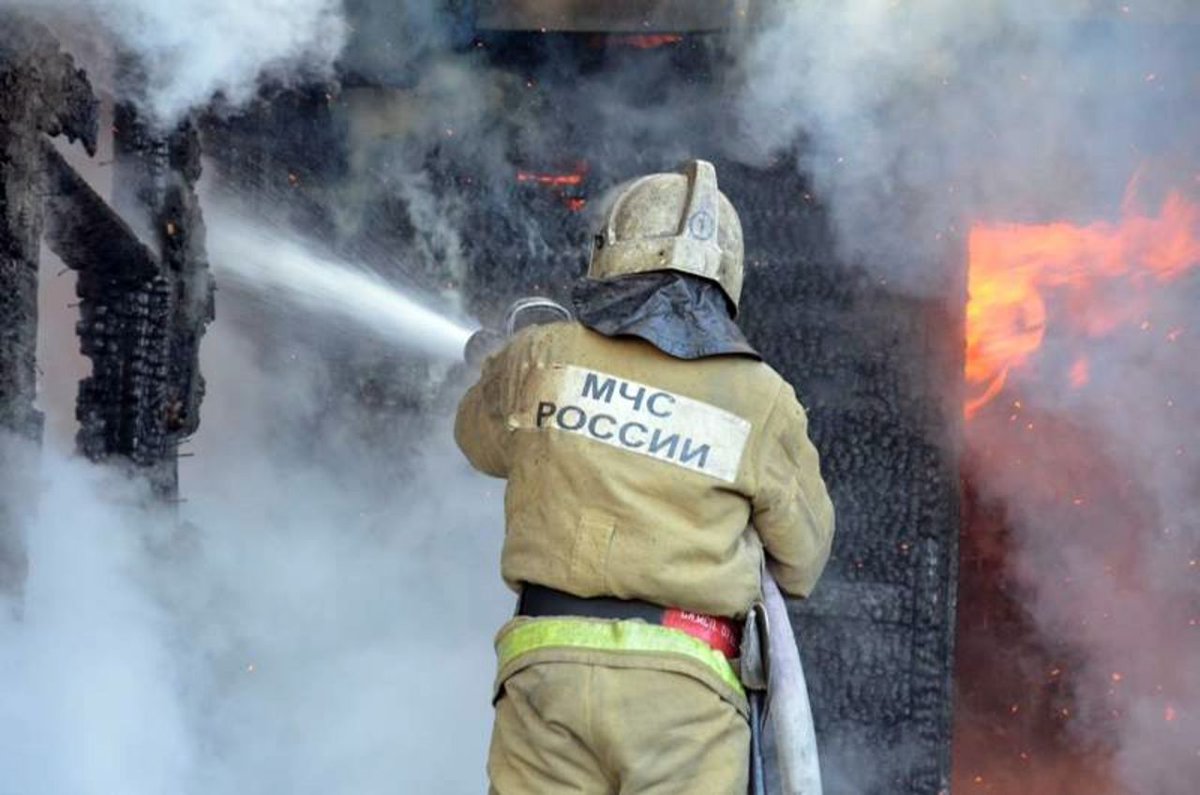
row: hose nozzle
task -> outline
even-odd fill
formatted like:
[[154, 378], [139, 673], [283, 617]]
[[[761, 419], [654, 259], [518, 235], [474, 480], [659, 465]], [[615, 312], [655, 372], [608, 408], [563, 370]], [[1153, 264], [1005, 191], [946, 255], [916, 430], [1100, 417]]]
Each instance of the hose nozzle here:
[[505, 331], [506, 337], [510, 337], [525, 327], [572, 320], [572, 314], [567, 308], [551, 299], [540, 296], [532, 296], [516, 300], [508, 309], [505, 320]]
[[486, 358], [501, 349], [510, 337], [523, 329], [531, 326], [572, 320], [572, 314], [566, 307], [548, 298], [537, 296], [520, 298], [512, 303], [506, 312], [503, 332], [492, 329], [480, 329], [469, 337], [464, 350], [464, 357], [468, 365], [478, 368]]

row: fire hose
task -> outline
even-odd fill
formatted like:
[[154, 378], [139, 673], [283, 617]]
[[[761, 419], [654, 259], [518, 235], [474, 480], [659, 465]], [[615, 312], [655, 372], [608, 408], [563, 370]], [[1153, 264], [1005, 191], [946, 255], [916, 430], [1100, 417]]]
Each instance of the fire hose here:
[[[783, 795], [822, 795], [822, 789], [815, 731], [799, 649], [788, 615], [786, 603], [773, 576], [764, 566], [762, 573], [763, 599], [752, 607], [744, 625], [740, 657], [742, 681], [747, 690], [751, 711], [751, 746], [750, 795], [766, 795], [777, 791]], [[773, 765], [768, 767], [768, 746], [773, 750]], [[778, 780], [778, 791], [768, 786], [771, 780]], [[768, 777], [768, 768], [775, 773]]]

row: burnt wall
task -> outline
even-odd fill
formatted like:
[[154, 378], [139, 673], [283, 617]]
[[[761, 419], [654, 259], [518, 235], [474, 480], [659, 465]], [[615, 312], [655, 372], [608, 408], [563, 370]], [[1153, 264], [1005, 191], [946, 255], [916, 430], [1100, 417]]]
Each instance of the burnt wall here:
[[781, 201], [771, 213], [768, 198], [811, 195], [794, 171], [748, 172], [742, 186], [725, 184], [735, 194], [746, 189], [745, 233], [761, 262], [747, 283], [746, 306], [758, 307], [746, 325], [753, 342], [796, 387], [809, 412], [811, 431], [838, 514], [834, 558], [811, 600], [791, 605], [814, 700], [828, 793], [938, 793], [949, 790], [953, 645], [959, 515], [959, 479], [953, 437], [958, 424], [954, 386], [961, 372], [961, 319], [938, 300], [919, 300], [892, 293], [880, 280], [836, 260], [816, 201]]
[[37, 290], [40, 243], [43, 227], [43, 199], [48, 185], [44, 165], [45, 137], [62, 135], [81, 140], [94, 152], [97, 123], [97, 103], [85, 76], [43, 28], [0, 9], [0, 119], [0, 436], [15, 436], [25, 441], [24, 445], [8, 439], [0, 455], [0, 593], [18, 591], [26, 565], [15, 517], [27, 498], [36, 463], [34, 451], [41, 435], [42, 419], [34, 404], [36, 396]]
[[33, 406], [36, 388], [35, 369], [37, 312], [37, 273], [43, 221], [42, 200], [46, 192], [43, 137], [61, 135], [82, 140], [94, 152], [97, 129], [97, 103], [83, 71], [76, 69], [70, 56], [60, 51], [57, 43], [46, 30], [9, 12], [0, 12], [0, 24], [6, 33], [0, 40], [0, 320], [0, 427], [33, 439], [40, 434], [41, 420]]
[[92, 360], [92, 374], [81, 383], [77, 408], [79, 449], [88, 459], [123, 462], [150, 481], [158, 497], [170, 500], [177, 495], [177, 443], [197, 428], [204, 384], [198, 370], [198, 342], [213, 313], [212, 287], [204, 254], [204, 228], [194, 187], [200, 172], [199, 138], [189, 121], [167, 131], [142, 120], [131, 105], [118, 108], [115, 119], [117, 210], [94, 192], [45, 139], [62, 133], [83, 140], [90, 154], [95, 152], [99, 105], [86, 78], [45, 29], [13, 15], [0, 15], [5, 33], [0, 42], [0, 260], [0, 427], [32, 440], [40, 437], [40, 419], [33, 405], [36, 390], [37, 266], [42, 235], [68, 266], [78, 272], [77, 291], [81, 300], [78, 330], [82, 352]]
[[98, 252], [114, 259], [79, 271], [81, 351], [92, 361], [92, 374], [81, 383], [77, 408], [79, 450], [93, 461], [121, 459], [149, 480], [156, 494], [170, 501], [178, 495], [177, 451], [181, 441], [197, 430], [204, 383], [198, 367], [199, 342], [214, 313], [213, 288], [204, 249], [204, 224], [194, 186], [200, 175], [200, 142], [194, 125], [186, 120], [168, 131], [151, 125], [129, 104], [117, 106], [114, 122], [116, 209], [133, 223], [153, 256], [154, 268], [147, 271], [140, 250]]

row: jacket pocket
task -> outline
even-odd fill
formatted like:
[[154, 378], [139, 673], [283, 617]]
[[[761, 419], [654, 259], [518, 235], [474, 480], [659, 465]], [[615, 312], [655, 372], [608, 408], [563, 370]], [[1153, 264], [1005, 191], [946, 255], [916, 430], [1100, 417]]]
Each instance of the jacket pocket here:
[[587, 596], [607, 594], [607, 570], [609, 553], [615, 528], [615, 518], [603, 512], [588, 509], [583, 511], [577, 524], [570, 564], [570, 578], [577, 594]]

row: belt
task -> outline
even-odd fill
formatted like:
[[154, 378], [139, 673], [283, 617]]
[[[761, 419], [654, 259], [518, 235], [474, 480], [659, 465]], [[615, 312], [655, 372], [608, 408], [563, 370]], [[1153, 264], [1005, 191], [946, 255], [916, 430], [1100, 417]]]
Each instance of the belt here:
[[678, 630], [700, 640], [729, 659], [737, 657], [739, 653], [740, 628], [734, 620], [673, 608], [666, 608], [647, 601], [606, 597], [583, 598], [563, 591], [535, 584], [525, 584], [518, 603], [517, 615], [531, 617], [572, 616], [619, 620], [639, 619], [646, 622]]

